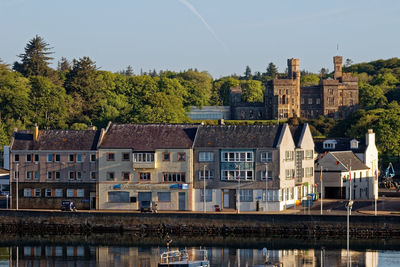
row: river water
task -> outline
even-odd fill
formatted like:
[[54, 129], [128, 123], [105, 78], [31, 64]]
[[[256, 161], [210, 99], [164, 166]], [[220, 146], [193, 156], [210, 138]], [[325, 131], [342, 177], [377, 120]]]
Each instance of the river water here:
[[[211, 266], [241, 266], [245, 267], [256, 266], [347, 266], [348, 261], [353, 266], [400, 266], [400, 242], [389, 240], [350, 240], [354, 243], [347, 254], [346, 240], [326, 240], [284, 239], [276, 238], [270, 239], [248, 238], [191, 238], [173, 237], [170, 250], [186, 250], [190, 258], [201, 258], [203, 252], [199, 251], [200, 247], [205, 249]], [[128, 237], [116, 234], [117, 235], [77, 236], [59, 237], [27, 236], [0, 236], [0, 267], [11, 266], [25, 266], [29, 267], [40, 266], [72, 266], [76, 267], [105, 266], [127, 266], [150, 267], [157, 266], [161, 253], [167, 250], [158, 237]], [[266, 262], [274, 265], [265, 265]]]

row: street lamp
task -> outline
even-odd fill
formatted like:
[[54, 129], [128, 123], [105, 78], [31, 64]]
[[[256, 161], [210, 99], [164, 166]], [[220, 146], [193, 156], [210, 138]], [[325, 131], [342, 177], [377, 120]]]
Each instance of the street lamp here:
[[268, 165], [266, 165], [265, 168], [266, 168], [265, 171], [265, 180], [266, 184], [265, 199], [266, 209], [265, 207], [266, 214], [268, 210], [267, 206], [268, 208]]
[[350, 266], [349, 255], [349, 216], [352, 208], [353, 202], [352, 200], [351, 200], [347, 202], [345, 206], [346, 206], [347, 210], [347, 266]]
[[19, 175], [19, 171], [18, 169], [19, 165], [17, 162], [16, 167], [16, 210], [18, 210], [18, 189]]
[[240, 213], [240, 178], [241, 180], [240, 173], [240, 166], [239, 164], [234, 166], [236, 167], [234, 168], [238, 169], [238, 202], [237, 213]]
[[204, 165], [203, 170], [203, 211], [205, 214], [206, 210], [206, 185], [205, 181], [206, 177], [206, 165]]

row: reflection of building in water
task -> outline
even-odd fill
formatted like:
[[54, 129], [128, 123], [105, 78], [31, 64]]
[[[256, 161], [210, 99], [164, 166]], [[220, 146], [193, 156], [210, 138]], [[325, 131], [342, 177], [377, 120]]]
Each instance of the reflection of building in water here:
[[[337, 250], [326, 250], [315, 250], [316, 266], [347, 266], [347, 249]], [[374, 267], [378, 267], [378, 251], [357, 251], [351, 250], [350, 255], [351, 263], [357, 266]]]
[[150, 267], [157, 266], [158, 262], [159, 252], [159, 247], [98, 247], [97, 252], [97, 261], [100, 266], [115, 266], [138, 267]]

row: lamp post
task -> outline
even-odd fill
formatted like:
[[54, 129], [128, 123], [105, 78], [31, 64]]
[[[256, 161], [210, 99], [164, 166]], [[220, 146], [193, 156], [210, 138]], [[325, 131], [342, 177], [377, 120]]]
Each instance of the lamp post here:
[[237, 213], [240, 213], [240, 178], [241, 180], [240, 173], [240, 166], [239, 164], [235, 166], [238, 170], [238, 202]]
[[347, 266], [350, 266], [349, 243], [349, 215], [350, 215], [353, 203], [353, 202], [351, 199], [350, 202], [349, 200], [347, 204], [346, 202], [347, 214]]
[[18, 167], [19, 169], [19, 165], [17, 162], [16, 167], [16, 209], [17, 211], [19, 207], [18, 206], [18, 188], [19, 176], [19, 172]]
[[206, 173], [206, 167], [204, 164], [203, 173], [203, 211], [205, 214], [206, 210], [206, 185], [205, 181]]
[[265, 168], [266, 168], [265, 171], [265, 178], [266, 184], [265, 199], [266, 209], [265, 207], [266, 214], [268, 210], [267, 205], [268, 207], [268, 165], [266, 165]]
[[323, 212], [323, 187], [322, 172], [322, 165], [320, 165], [320, 184], [321, 198], [321, 202], [320, 213], [322, 216]]

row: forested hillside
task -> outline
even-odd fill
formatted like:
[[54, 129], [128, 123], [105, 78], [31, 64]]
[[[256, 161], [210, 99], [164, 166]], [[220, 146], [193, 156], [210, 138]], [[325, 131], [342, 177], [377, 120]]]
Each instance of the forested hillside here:
[[[13, 128], [30, 129], [36, 122], [41, 129], [85, 129], [89, 126], [103, 127], [110, 121], [125, 123], [135, 122], [146, 123], [174, 123], [191, 122], [185, 114], [191, 106], [220, 105], [229, 105], [229, 88], [240, 84], [243, 91], [243, 102], [262, 102], [265, 88], [265, 81], [279, 75], [278, 70], [273, 63], [266, 64], [265, 72], [252, 72], [248, 65], [242, 76], [233, 75], [215, 80], [207, 72], [193, 69], [180, 72], [154, 70], [135, 74], [131, 66], [117, 73], [98, 69], [94, 60], [87, 57], [69, 60], [63, 58], [58, 63], [57, 69], [51, 69], [54, 52], [41, 36], [36, 36], [28, 42], [24, 50], [19, 56], [19, 62], [9, 65], [0, 60], [0, 145], [8, 144]], [[400, 59], [395, 58], [387, 60], [379, 60], [368, 63], [352, 64], [347, 61], [344, 70], [360, 77], [360, 99], [361, 109], [350, 117], [342, 121], [322, 118], [310, 122], [314, 135], [333, 136], [363, 137], [368, 128], [373, 128], [376, 133], [380, 152], [387, 155], [397, 155], [400, 151], [400, 86]], [[301, 72], [301, 84], [306, 85], [318, 84], [320, 75], [324, 77], [331, 75], [326, 69], [321, 69], [321, 73]], [[291, 123], [303, 122], [303, 119], [291, 119]]]

